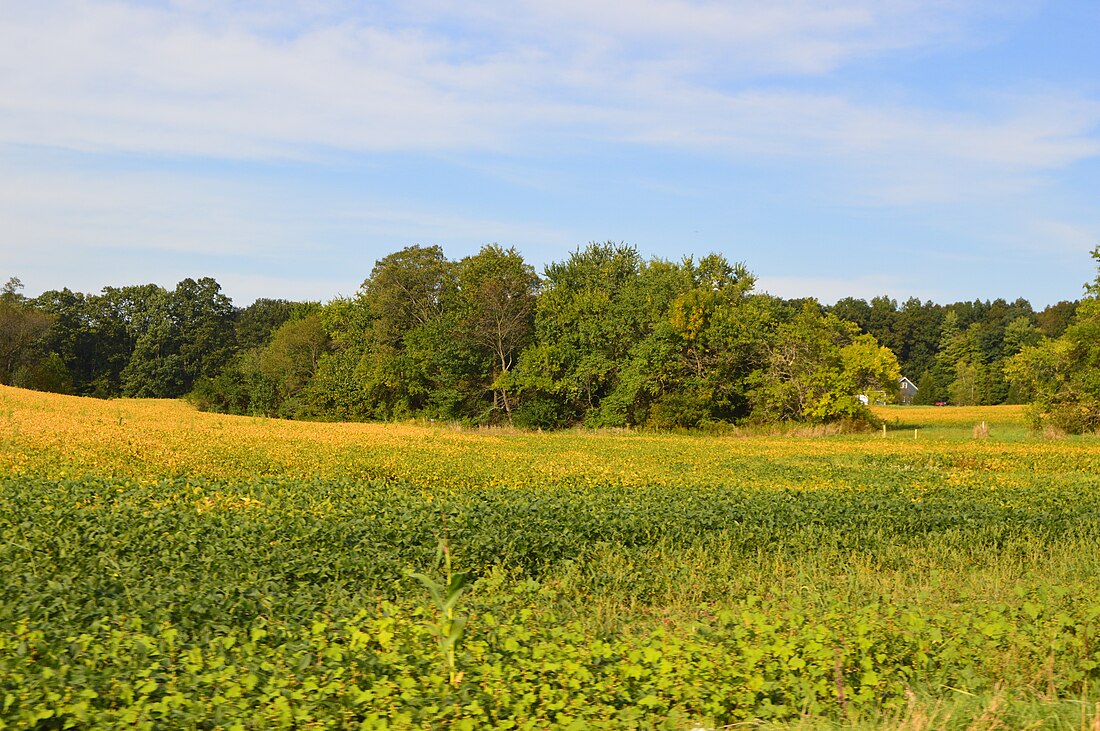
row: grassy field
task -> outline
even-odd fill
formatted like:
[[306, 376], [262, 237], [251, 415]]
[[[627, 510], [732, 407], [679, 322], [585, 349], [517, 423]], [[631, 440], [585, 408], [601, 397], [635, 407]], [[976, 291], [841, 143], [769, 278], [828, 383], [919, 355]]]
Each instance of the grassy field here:
[[[551, 434], [457, 430], [445, 425], [314, 424], [197, 413], [183, 402], [79, 399], [0, 387], [0, 558], [6, 568], [0, 605], [0, 728], [716, 728], [739, 724], [783, 728], [1100, 728], [1100, 441], [1090, 436], [1046, 441], [1027, 432], [1022, 407], [883, 407], [886, 435], [778, 436], [566, 432]], [[409, 573], [442, 577], [434, 559], [441, 540], [473, 583], [453, 607], [466, 624], [460, 643], [441, 642], [453, 619]]]

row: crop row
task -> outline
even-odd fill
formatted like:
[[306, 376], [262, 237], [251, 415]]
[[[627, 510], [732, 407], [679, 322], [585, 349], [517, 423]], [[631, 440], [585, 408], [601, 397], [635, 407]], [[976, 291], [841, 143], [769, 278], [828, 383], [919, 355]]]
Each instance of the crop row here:
[[[720, 549], [725, 556], [750, 560], [762, 555], [796, 557], [826, 552], [888, 563], [900, 547], [932, 546], [964, 555], [993, 551], [1002, 553], [1072, 541], [1085, 545], [1100, 543], [1100, 494], [1089, 488], [1048, 490], [1034, 487], [991, 490], [886, 486], [858, 491], [797, 491], [750, 488], [579, 488], [535, 489], [499, 488], [427, 491], [401, 483], [271, 480], [239, 485], [193, 480], [167, 481], [151, 485], [111, 479], [63, 481], [0, 479], [0, 561], [7, 567], [0, 621], [27, 618], [62, 623], [86, 621], [103, 613], [138, 615], [188, 626], [232, 616], [237, 623], [276, 611], [292, 613], [344, 606], [367, 597], [397, 598], [409, 592], [408, 571], [428, 568], [440, 537], [450, 542], [460, 569], [479, 577], [502, 567], [537, 579], [566, 561], [582, 561], [609, 547], [628, 556], [664, 551], [674, 558], [689, 548]], [[630, 591], [643, 602], [650, 588], [642, 575]]]
[[[793, 718], [803, 713], [840, 718], [898, 708], [915, 692], [985, 692], [1000, 686], [1053, 699], [1083, 694], [1099, 678], [1100, 494], [1089, 481], [980, 488], [941, 479], [930, 469], [861, 489], [783, 489], [754, 483], [741, 486], [575, 485], [432, 488], [395, 481], [263, 479], [244, 483], [192, 480], [0, 478], [0, 676], [0, 723], [13, 727], [157, 728], [362, 727], [623, 727], [730, 723], [749, 718]], [[441, 537], [476, 583], [458, 610], [470, 618], [458, 658], [462, 680], [449, 685], [430, 628], [435, 618], [410, 571], [429, 571]], [[920, 564], [947, 577], [937, 599], [907, 602], [850, 585], [861, 565], [873, 580]], [[748, 590], [741, 577], [767, 562], [820, 562], [817, 577], [788, 572], [789, 584]], [[668, 602], [668, 589], [686, 576], [709, 583], [692, 604]], [[601, 590], [623, 609], [609, 618], [593, 603]], [[978, 570], [975, 587], [953, 570]]]

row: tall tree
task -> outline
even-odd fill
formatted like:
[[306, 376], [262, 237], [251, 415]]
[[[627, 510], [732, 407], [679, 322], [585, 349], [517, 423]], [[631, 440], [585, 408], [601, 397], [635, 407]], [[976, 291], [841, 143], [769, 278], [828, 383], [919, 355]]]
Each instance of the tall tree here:
[[37, 311], [27, 306], [26, 301], [20, 291], [23, 285], [18, 278], [11, 277], [0, 292], [0, 384], [11, 385], [15, 382], [21, 369], [34, 363], [36, 356], [41, 353], [42, 340], [54, 322], [54, 317]]
[[654, 260], [643, 267], [640, 278], [641, 300], [651, 305], [646, 319], [653, 323], [646, 335], [633, 347], [615, 389], [601, 405], [601, 421], [610, 424], [646, 424], [657, 427], [693, 427], [705, 422], [731, 420], [747, 414], [745, 379], [759, 363], [770, 313], [769, 298], [750, 295], [755, 279], [742, 264], [731, 264], [719, 254], [710, 254], [697, 261], [689, 258], [678, 264]]
[[512, 405], [509, 395], [511, 373], [520, 350], [528, 344], [533, 333], [534, 313], [540, 281], [534, 270], [514, 248], [504, 249], [495, 244], [481, 248], [478, 254], [464, 258], [457, 264], [457, 281], [458, 333], [480, 357], [482, 376], [485, 380], [483, 387], [493, 393], [493, 406], [511, 415]]
[[381, 342], [395, 346], [400, 344], [407, 333], [418, 327], [429, 324], [443, 313], [445, 299], [454, 291], [454, 269], [439, 246], [410, 246], [387, 256], [376, 262], [369, 278], [364, 281], [360, 290], [360, 298], [366, 305], [374, 324], [375, 336]]
[[750, 393], [754, 418], [765, 422], [806, 421], [818, 423], [846, 419], [859, 420], [869, 414], [858, 396], [878, 391], [889, 396], [896, 393], [900, 370], [896, 358], [888, 348], [880, 345], [872, 335], [860, 335], [855, 324], [841, 320], [831, 313], [822, 316], [819, 308], [808, 302], [795, 318], [780, 325], [773, 340], [768, 345], [767, 363], [755, 376], [755, 386]]
[[899, 314], [896, 300], [883, 295], [871, 299], [866, 332], [872, 335], [883, 345], [898, 353], [902, 351], [903, 346], [898, 329], [898, 318]]
[[90, 319], [88, 299], [83, 294], [66, 289], [44, 292], [34, 300], [35, 308], [54, 317], [54, 321], [49, 331], [44, 337], [44, 350], [55, 354], [70, 376], [71, 385], [75, 392], [82, 395], [87, 393], [89, 384], [95, 378], [94, 359], [97, 343]]
[[1035, 395], [1034, 407], [1035, 426], [1050, 425], [1070, 433], [1100, 431], [1100, 246], [1096, 246], [1091, 254], [1098, 267], [1096, 278], [1085, 286], [1086, 296], [1079, 304], [1072, 322], [1058, 340], [1047, 339], [1037, 345], [1025, 347], [1008, 362], [1005, 371], [1010, 381]]
[[233, 308], [230, 299], [221, 293], [220, 286], [213, 278], [205, 277], [198, 280], [183, 279], [171, 293], [164, 290], [152, 292], [137, 320], [131, 322], [132, 332], [136, 333], [133, 354], [121, 375], [124, 394], [129, 396], [169, 398], [186, 394], [199, 377], [214, 377], [229, 360], [233, 353]]
[[642, 337], [651, 323], [647, 322], [639, 285], [641, 262], [636, 250], [631, 245], [608, 243], [594, 243], [572, 253], [566, 261], [547, 265], [543, 277], [543, 289], [535, 313], [535, 343], [524, 352], [515, 383], [538, 403], [554, 402], [560, 420], [576, 420], [591, 415], [590, 423], [598, 423], [598, 409], [603, 399], [614, 390], [631, 349]]
[[89, 381], [85, 392], [89, 395], [106, 397], [122, 395], [122, 373], [131, 361], [137, 340], [150, 326], [151, 304], [164, 295], [165, 291], [161, 286], [153, 284], [119, 287], [105, 287], [100, 294], [86, 298], [89, 325], [92, 331], [94, 346], [91, 356], [92, 364], [78, 370], [87, 370]]
[[25, 298], [21, 291], [24, 287], [22, 281], [17, 277], [14, 276], [9, 278], [2, 288], [0, 288], [0, 302], [16, 305], [21, 305], [25, 302]]
[[1044, 336], [1050, 338], [1059, 338], [1073, 321], [1078, 305], [1078, 301], [1061, 301], [1047, 307], [1036, 315], [1037, 322]]
[[265, 345], [270, 342], [276, 331], [287, 322], [303, 318], [321, 310], [319, 302], [298, 302], [281, 299], [259, 298], [248, 306], [236, 311], [234, 321], [236, 347], [242, 351]]
[[839, 299], [829, 310], [840, 319], [855, 323], [864, 333], [868, 332], [871, 319], [871, 305], [865, 300], [852, 297]]
[[923, 302], [916, 298], [910, 298], [901, 307], [895, 320], [897, 349], [895, 351], [903, 373], [913, 379], [919, 378], [933, 367], [943, 316], [942, 308], [929, 301]]
[[465, 355], [457, 350], [452, 335], [454, 324], [453, 312], [448, 314], [446, 303], [454, 297], [456, 287], [454, 265], [445, 258], [440, 247], [411, 246], [379, 259], [354, 301], [340, 306], [340, 315], [363, 333], [357, 343], [336, 337], [337, 343], [343, 350], [340, 357], [353, 367], [364, 398], [374, 416], [384, 418], [417, 414], [427, 409], [450, 411], [457, 399], [454, 390], [443, 386], [443, 382], [454, 382], [453, 372], [465, 370]]

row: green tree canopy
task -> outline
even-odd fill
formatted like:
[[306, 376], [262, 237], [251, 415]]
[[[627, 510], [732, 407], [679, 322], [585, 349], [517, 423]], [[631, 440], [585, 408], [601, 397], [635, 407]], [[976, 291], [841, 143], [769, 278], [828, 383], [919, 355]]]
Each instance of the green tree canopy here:
[[572, 253], [566, 261], [547, 266], [543, 276], [543, 289], [535, 310], [535, 344], [525, 351], [515, 382], [530, 397], [552, 399], [559, 410], [561, 419], [572, 420], [588, 414], [596, 415], [601, 402], [615, 387], [633, 346], [641, 339], [647, 328], [645, 301], [639, 286], [641, 261], [634, 247], [609, 242], [594, 243]]
[[16, 384], [20, 371], [34, 364], [38, 355], [42, 352], [44, 338], [55, 321], [55, 317], [29, 307], [20, 291], [23, 285], [18, 278], [11, 277], [0, 292], [0, 384], [9, 385]]
[[877, 392], [891, 396], [896, 394], [900, 371], [895, 355], [869, 334], [860, 334], [856, 324], [841, 320], [832, 313], [823, 315], [818, 307], [808, 302], [793, 319], [780, 325], [775, 336], [767, 345], [766, 366], [755, 374], [755, 385], [749, 394], [755, 419], [765, 422], [803, 421], [821, 423], [843, 419], [859, 420], [866, 417], [868, 412], [858, 396]]
[[1033, 412], [1035, 427], [1050, 425], [1070, 433], [1100, 431], [1100, 246], [1096, 246], [1091, 254], [1098, 266], [1097, 278], [1085, 285], [1086, 296], [1080, 303], [1071, 322], [1060, 337], [1024, 347], [1008, 361], [1005, 371], [1008, 378], [1015, 385], [1034, 395]]
[[147, 292], [141, 307], [129, 317], [129, 330], [134, 339], [133, 352], [121, 375], [123, 393], [128, 396], [151, 397], [177, 397], [187, 393], [199, 377], [215, 377], [234, 352], [233, 310], [231, 300], [220, 292], [220, 286], [213, 278], [205, 277], [198, 280], [185, 279], [171, 292], [158, 288]]
[[493, 392], [493, 409], [502, 409], [507, 415], [512, 412], [512, 404], [509, 395], [512, 371], [521, 350], [529, 344], [534, 331], [534, 314], [540, 282], [534, 270], [514, 248], [504, 249], [495, 244], [484, 247], [475, 255], [464, 258], [457, 265], [457, 298], [458, 320], [457, 337], [466, 344], [475, 356], [477, 367], [476, 377], [480, 380], [482, 390]]

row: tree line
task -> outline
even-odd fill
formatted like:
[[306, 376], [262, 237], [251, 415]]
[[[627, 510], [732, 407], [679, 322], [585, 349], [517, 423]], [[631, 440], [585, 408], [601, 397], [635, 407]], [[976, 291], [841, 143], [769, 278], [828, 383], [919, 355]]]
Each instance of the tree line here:
[[912, 298], [901, 304], [885, 296], [866, 301], [850, 298], [841, 299], [830, 309], [836, 314], [859, 325], [862, 331], [872, 334], [897, 355], [903, 373], [920, 387], [914, 402], [918, 404], [990, 405], [1028, 402], [1032, 396], [1027, 383], [1009, 381], [1005, 371], [1006, 364], [1025, 348], [1062, 335], [1073, 320], [1079, 305], [1078, 301], [1063, 301], [1036, 312], [1026, 299], [960, 302], [944, 305]]
[[[739, 422], [857, 422], [870, 417], [861, 399], [892, 401], [901, 373], [918, 384], [918, 403], [988, 404], [1035, 401], [1047, 419], [1070, 399], [1059, 391], [1067, 369], [1099, 366], [1086, 355], [1066, 356], [1067, 342], [1086, 343], [1100, 284], [1090, 285], [1083, 301], [1061, 302], [1038, 312], [1024, 299], [935, 304], [930, 302], [845, 298], [829, 308], [812, 299], [787, 300], [755, 291], [755, 279], [745, 266], [715, 254], [678, 261], [644, 259], [629, 244], [592, 243], [537, 273], [515, 249], [492, 245], [454, 262], [437, 246], [410, 246], [380, 259], [355, 295], [324, 303], [261, 299], [244, 308], [235, 307], [213, 278], [185, 279], [171, 290], [155, 285], [104, 288], [98, 295], [56, 289], [28, 299], [15, 278], [0, 293], [0, 384], [101, 397], [189, 397], [202, 408], [231, 413], [328, 420], [427, 418], [480, 424], [506, 422], [533, 429], [569, 426], [683, 428]], [[1059, 427], [1076, 430], [1098, 426], [1082, 416], [1076, 424], [1062, 415]], [[1079, 395], [1100, 394], [1088, 380], [1075, 386]]]

